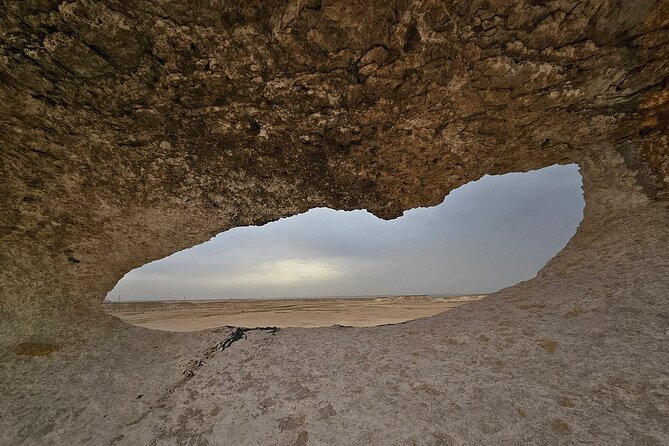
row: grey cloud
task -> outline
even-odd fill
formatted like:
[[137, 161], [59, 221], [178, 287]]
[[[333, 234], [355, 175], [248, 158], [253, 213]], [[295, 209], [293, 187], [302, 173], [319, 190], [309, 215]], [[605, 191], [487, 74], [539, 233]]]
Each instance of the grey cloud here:
[[397, 220], [383, 221], [364, 211], [346, 212], [320, 208], [259, 227], [236, 228], [219, 235], [209, 242], [144, 266], [129, 273], [110, 293], [110, 300], [121, 294], [123, 299], [219, 298], [344, 295], [450, 293], [489, 292], [532, 277], [553, 256], [563, 247], [575, 231], [582, 217], [583, 201], [580, 176], [575, 165], [551, 167], [527, 173], [485, 177], [451, 192], [440, 206], [410, 210]]

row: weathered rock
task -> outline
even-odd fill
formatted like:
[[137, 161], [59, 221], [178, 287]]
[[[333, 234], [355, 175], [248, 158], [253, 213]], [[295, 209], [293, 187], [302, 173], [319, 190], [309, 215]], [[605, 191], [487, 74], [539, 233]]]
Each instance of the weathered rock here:
[[[0, 428], [7, 443], [139, 443], [226, 439], [233, 443], [302, 442], [356, 444], [617, 442], [666, 443], [666, 322], [668, 306], [669, 90], [669, 4], [665, 1], [338, 1], [153, 1], [4, 1], [0, 10], [0, 346], [5, 351], [0, 368]], [[265, 342], [249, 338], [220, 353], [218, 369], [205, 362], [187, 382], [179, 373], [178, 359], [217, 344], [216, 334], [185, 335], [150, 333], [106, 319], [99, 311], [100, 300], [125, 272], [236, 226], [262, 223], [320, 206], [342, 209], [365, 208], [386, 219], [412, 207], [436, 204], [453, 188], [484, 175], [527, 170], [569, 161], [583, 166], [587, 205], [583, 225], [566, 250], [547, 265], [538, 278], [451, 313], [412, 324], [369, 330], [284, 330]], [[61, 349], [45, 357], [18, 357], [11, 348], [29, 341]], [[264, 356], [246, 362], [241, 345], [259, 342]], [[338, 365], [359, 372], [361, 385], [339, 377]], [[219, 392], [192, 404], [187, 392], [209, 392], [214, 381]], [[552, 405], [566, 394], [579, 399], [574, 409]], [[518, 301], [542, 301], [542, 310], [518, 310]], [[186, 420], [206, 416], [210, 430], [199, 431]], [[317, 419], [323, 402], [330, 401], [336, 415]], [[473, 343], [477, 330], [495, 342]], [[178, 432], [168, 431], [170, 416], [182, 425]], [[132, 409], [125, 407], [129, 399], [145, 395]], [[302, 361], [299, 374], [291, 360]], [[174, 384], [175, 393], [159, 395]]]

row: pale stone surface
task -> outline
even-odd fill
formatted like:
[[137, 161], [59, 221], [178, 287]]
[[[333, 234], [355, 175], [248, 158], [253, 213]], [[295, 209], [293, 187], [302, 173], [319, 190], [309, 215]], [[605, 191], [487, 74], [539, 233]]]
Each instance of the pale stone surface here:
[[343, 326], [366, 327], [400, 323], [434, 315], [483, 298], [485, 295], [469, 295], [454, 297], [403, 296], [376, 298], [361, 298], [257, 299], [239, 300], [205, 301], [139, 302], [105, 303], [103, 307], [105, 312], [131, 324], [146, 328], [171, 331], [185, 332], [229, 326], [250, 328], [267, 327], [289, 328], [296, 327], [309, 328], [316, 327]]
[[[0, 11], [0, 444], [668, 444], [669, 246], [667, 126], [668, 121], [669, 5], [666, 1], [477, 1], [355, 2], [69, 1], [5, 1]], [[322, 205], [338, 209], [366, 208], [382, 217], [398, 216], [405, 209], [439, 203], [451, 189], [485, 174], [522, 171], [570, 161], [582, 166], [586, 203], [585, 218], [573, 241], [532, 280], [441, 315], [395, 327], [256, 330], [227, 345], [243, 333], [226, 330], [181, 334], [150, 331], [124, 324], [102, 313], [99, 303], [124, 272], [200, 242], [229, 227], [261, 223]]]

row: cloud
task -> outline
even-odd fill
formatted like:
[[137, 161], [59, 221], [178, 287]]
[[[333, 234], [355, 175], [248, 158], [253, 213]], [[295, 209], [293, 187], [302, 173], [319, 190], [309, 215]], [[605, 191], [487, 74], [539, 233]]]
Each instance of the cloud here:
[[343, 274], [333, 265], [325, 262], [296, 259], [285, 259], [268, 262], [264, 262], [253, 266], [247, 271], [236, 274], [229, 274], [207, 279], [209, 283], [224, 287], [269, 286], [279, 286], [303, 284], [309, 282], [319, 282], [335, 278]]
[[122, 295], [124, 299], [216, 298], [396, 294], [423, 294], [489, 292], [530, 278], [567, 243], [581, 221], [584, 203], [581, 178], [575, 165], [551, 167], [527, 173], [485, 177], [451, 192], [439, 206], [409, 210], [400, 218], [385, 222], [362, 210], [349, 212], [320, 208], [259, 227], [236, 228], [219, 235], [209, 242], [144, 266], [127, 274], [112, 291], [111, 296]]

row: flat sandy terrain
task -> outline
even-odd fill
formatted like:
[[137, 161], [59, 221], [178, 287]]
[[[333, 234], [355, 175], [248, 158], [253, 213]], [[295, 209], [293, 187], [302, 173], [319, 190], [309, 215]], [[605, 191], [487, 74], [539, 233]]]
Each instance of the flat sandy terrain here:
[[174, 331], [194, 331], [224, 326], [257, 327], [320, 327], [336, 325], [365, 327], [398, 323], [434, 315], [451, 309], [463, 304], [480, 299], [484, 295], [469, 295], [454, 297], [403, 296], [395, 297], [365, 298], [279, 299], [237, 300], [213, 301], [104, 303], [106, 313], [112, 314], [129, 323], [147, 328]]

